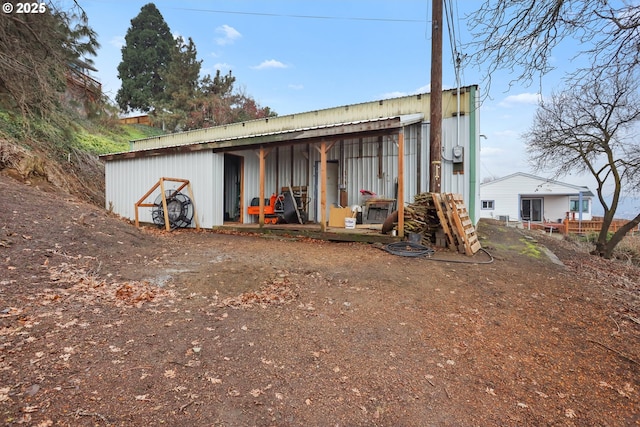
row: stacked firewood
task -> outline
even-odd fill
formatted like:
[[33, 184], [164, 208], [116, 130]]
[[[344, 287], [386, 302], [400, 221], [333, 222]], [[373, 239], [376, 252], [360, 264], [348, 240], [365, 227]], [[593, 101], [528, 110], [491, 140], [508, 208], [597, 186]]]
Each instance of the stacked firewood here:
[[422, 242], [431, 244], [436, 241], [436, 233], [441, 227], [437, 214], [436, 208], [431, 193], [422, 193], [415, 196], [412, 204], [407, 205], [404, 209], [404, 225], [405, 233], [413, 233], [422, 234]]

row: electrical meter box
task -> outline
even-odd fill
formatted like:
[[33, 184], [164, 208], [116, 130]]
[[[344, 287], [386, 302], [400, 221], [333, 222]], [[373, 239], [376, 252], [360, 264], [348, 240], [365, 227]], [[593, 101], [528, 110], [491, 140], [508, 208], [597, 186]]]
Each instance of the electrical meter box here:
[[453, 163], [463, 163], [463, 159], [464, 155], [463, 150], [463, 146], [454, 146], [452, 152], [452, 159]]

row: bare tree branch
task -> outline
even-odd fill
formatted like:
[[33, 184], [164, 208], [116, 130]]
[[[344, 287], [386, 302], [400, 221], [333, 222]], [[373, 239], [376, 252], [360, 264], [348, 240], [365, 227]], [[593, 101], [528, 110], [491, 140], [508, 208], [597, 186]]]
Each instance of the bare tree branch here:
[[604, 0], [486, 0], [477, 12], [469, 18], [468, 25], [474, 40], [468, 47], [471, 51], [472, 62], [485, 73], [486, 81], [490, 86], [492, 74], [501, 68], [514, 72], [513, 84], [517, 81], [529, 84], [538, 76], [543, 76], [554, 68], [551, 60], [554, 49], [566, 40], [574, 40], [585, 48], [576, 52], [573, 58], [585, 57], [590, 60], [590, 66], [576, 70], [574, 76], [584, 77], [597, 72], [610, 78], [612, 72], [636, 72], [640, 61], [640, 5], [636, 3]]
[[[608, 235], [609, 226], [613, 220], [625, 185], [637, 186], [640, 180], [638, 173], [640, 158], [640, 142], [634, 137], [640, 123], [640, 99], [636, 82], [631, 73], [618, 73], [605, 82], [596, 77], [590, 80], [576, 82], [563, 92], [552, 94], [551, 99], [539, 105], [533, 124], [524, 137], [528, 144], [529, 160], [536, 169], [552, 169], [557, 177], [572, 173], [590, 173], [596, 181], [598, 198], [605, 210], [603, 226], [596, 243], [596, 254], [607, 258], [611, 256], [614, 248], [628, 230], [615, 232], [612, 237]], [[613, 188], [612, 196], [608, 199], [604, 192]]]

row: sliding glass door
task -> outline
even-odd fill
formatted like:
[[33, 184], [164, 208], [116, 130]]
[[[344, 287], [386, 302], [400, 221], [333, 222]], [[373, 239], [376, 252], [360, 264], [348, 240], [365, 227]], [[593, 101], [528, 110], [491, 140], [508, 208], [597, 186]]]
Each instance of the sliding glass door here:
[[521, 220], [525, 221], [540, 222], [542, 221], [542, 198], [521, 198]]

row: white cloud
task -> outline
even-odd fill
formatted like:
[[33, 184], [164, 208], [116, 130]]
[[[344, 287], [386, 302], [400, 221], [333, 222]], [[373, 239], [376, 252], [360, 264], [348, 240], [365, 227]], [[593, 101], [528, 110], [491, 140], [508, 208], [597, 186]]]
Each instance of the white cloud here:
[[395, 91], [394, 92], [390, 92], [382, 94], [382, 99], [389, 99], [407, 96], [407, 92]]
[[269, 60], [265, 60], [260, 64], [256, 66], [250, 67], [253, 69], [260, 70], [264, 69], [279, 68], [283, 69], [284, 68], [288, 68], [288, 66], [281, 62], [273, 59]]
[[408, 96], [411, 95], [421, 94], [425, 93], [429, 93], [430, 89], [430, 84], [423, 86], [411, 92], [395, 91], [389, 92], [382, 94], [381, 99], [389, 99]]
[[125, 38], [124, 36], [114, 36], [109, 42], [109, 44], [118, 48], [122, 48], [126, 43]]
[[512, 95], [507, 97], [499, 103], [500, 106], [505, 107], [510, 107], [516, 105], [537, 105], [542, 95], [535, 93], [520, 93], [522, 94]]
[[290, 84], [287, 86], [291, 89], [296, 90], [300, 90], [304, 89], [304, 86], [301, 84]]
[[216, 43], [221, 46], [231, 44], [243, 36], [234, 28], [225, 24], [215, 29], [215, 33], [223, 35], [215, 39]]
[[217, 63], [213, 65], [213, 68], [216, 70], [224, 71], [225, 70], [231, 70], [232, 68], [233, 67], [229, 64], [227, 63]]

